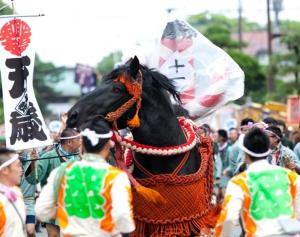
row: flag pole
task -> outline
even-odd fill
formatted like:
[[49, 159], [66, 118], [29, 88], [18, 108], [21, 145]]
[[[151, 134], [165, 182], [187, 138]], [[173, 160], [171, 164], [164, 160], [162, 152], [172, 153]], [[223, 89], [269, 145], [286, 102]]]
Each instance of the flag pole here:
[[13, 13], [14, 16], [16, 13], [14, 4], [14, 0], [11, 0], [12, 7]]
[[31, 15], [0, 15], [0, 19], [3, 18], [18, 18], [23, 17], [21, 18], [28, 17], [41, 17], [46, 15], [42, 14], [33, 14]]

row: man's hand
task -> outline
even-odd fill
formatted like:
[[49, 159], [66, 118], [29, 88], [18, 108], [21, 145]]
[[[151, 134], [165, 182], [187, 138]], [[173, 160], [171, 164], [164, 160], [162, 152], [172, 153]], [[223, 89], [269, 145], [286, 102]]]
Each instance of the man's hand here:
[[297, 169], [296, 168], [296, 164], [294, 162], [290, 162], [286, 164], [286, 168], [293, 170]]

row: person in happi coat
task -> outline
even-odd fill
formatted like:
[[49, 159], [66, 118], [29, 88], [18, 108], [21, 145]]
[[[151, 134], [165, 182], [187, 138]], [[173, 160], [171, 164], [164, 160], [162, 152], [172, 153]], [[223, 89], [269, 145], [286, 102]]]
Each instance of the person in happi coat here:
[[105, 121], [97, 119], [89, 122], [81, 134], [83, 139], [83, 155], [81, 161], [69, 162], [52, 171], [46, 185], [42, 190], [36, 204], [36, 213], [39, 218], [44, 221], [57, 217], [62, 233], [66, 236], [75, 236], [112, 237], [126, 236], [135, 229], [132, 210], [131, 199], [131, 188], [129, 180], [126, 173], [117, 168], [110, 165], [107, 161], [110, 151], [114, 144], [111, 140], [112, 133], [108, 124]]
[[25, 223], [26, 213], [21, 191], [18, 186], [20, 185], [22, 174], [22, 165], [19, 159], [19, 155], [15, 152], [4, 148], [0, 148], [0, 236], [7, 237], [23, 237], [27, 236], [26, 231]]
[[283, 136], [281, 131], [279, 127], [273, 126], [269, 126], [265, 130], [270, 140], [270, 145], [271, 153], [268, 157], [268, 160], [270, 164], [276, 165], [288, 168], [300, 174], [300, 162], [298, 158], [294, 152], [287, 147], [282, 144], [281, 140]]
[[[217, 132], [217, 138], [219, 150], [220, 157], [222, 161], [222, 176], [220, 180], [220, 187], [221, 197], [223, 198], [225, 190], [226, 187], [229, 180], [229, 176], [227, 175], [226, 174], [226, 170], [229, 166], [229, 149], [231, 145], [228, 141], [228, 136], [227, 131], [223, 129], [219, 129]], [[225, 173], [224, 171], [225, 169]]]
[[242, 142], [245, 135], [249, 129], [250, 128], [254, 125], [254, 120], [250, 118], [243, 118], [240, 124], [240, 133], [237, 140], [234, 142], [228, 150], [228, 154], [229, 166], [225, 169], [225, 173], [232, 177], [232, 176], [237, 174], [243, 170], [245, 169], [244, 154], [244, 152], [240, 149], [239, 144]]
[[294, 149], [293, 150], [299, 161], [300, 159], [300, 131], [294, 131], [292, 135], [292, 139], [295, 145]]
[[242, 144], [240, 145], [245, 155], [244, 159], [248, 166], [247, 170], [239, 174], [231, 179], [228, 184], [221, 213], [215, 231], [215, 236], [222, 236], [226, 237], [238, 227], [240, 225], [243, 231], [242, 236], [248, 237], [253, 236], [257, 237], [268, 236], [285, 236], [300, 231], [300, 196], [300, 181], [298, 175], [294, 172], [288, 169], [282, 167], [269, 164], [266, 158], [270, 152], [269, 147], [270, 142], [267, 135], [262, 129], [256, 128], [252, 128], [245, 136]]
[[[25, 177], [24, 173], [23, 173], [20, 186], [26, 208], [26, 224], [27, 236], [30, 237], [35, 237], [35, 224], [36, 224], [34, 208], [35, 204], [36, 185], [28, 183], [28, 182], [25, 178]], [[33, 150], [29, 149], [27, 150], [23, 150], [19, 151], [19, 158], [22, 163], [23, 170], [26, 170], [27, 168], [30, 164], [30, 157], [34, 158], [38, 157], [37, 156], [36, 150], [32, 149]]]
[[[81, 137], [80, 133], [76, 130], [71, 128], [65, 128], [62, 132], [60, 136], [60, 143], [51, 150], [44, 153], [40, 156], [41, 160], [33, 161], [31, 163], [25, 171], [25, 176], [26, 180], [31, 184], [35, 184], [40, 183], [42, 187], [46, 184], [48, 178], [52, 170], [59, 166], [63, 163], [70, 160], [78, 160], [79, 158], [78, 153], [80, 149], [81, 145]], [[60, 237], [60, 232], [59, 227], [56, 220], [52, 220], [48, 222], [47, 221], [46, 226], [47, 232], [49, 237]]]

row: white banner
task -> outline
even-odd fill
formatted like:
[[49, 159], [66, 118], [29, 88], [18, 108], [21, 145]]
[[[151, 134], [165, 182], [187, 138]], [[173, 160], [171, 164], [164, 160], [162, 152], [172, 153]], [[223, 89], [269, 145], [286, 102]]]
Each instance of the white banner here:
[[164, 30], [161, 40], [159, 63], [159, 70], [169, 78], [173, 80], [180, 95], [184, 107], [188, 110], [190, 115], [195, 119], [202, 119], [209, 115], [216, 110], [230, 101], [240, 98], [244, 93], [244, 74], [241, 69], [227, 53], [212, 43], [195, 29], [184, 21], [174, 20], [176, 21], [169, 22]]
[[44, 146], [52, 144], [49, 134], [34, 94], [33, 85], [33, 73], [35, 53], [33, 43], [33, 23], [37, 18], [24, 17], [24, 18], [16, 17], [18, 18], [4, 18], [0, 19], [0, 65], [2, 84], [4, 109], [6, 137], [6, 146], [11, 149], [19, 150]]

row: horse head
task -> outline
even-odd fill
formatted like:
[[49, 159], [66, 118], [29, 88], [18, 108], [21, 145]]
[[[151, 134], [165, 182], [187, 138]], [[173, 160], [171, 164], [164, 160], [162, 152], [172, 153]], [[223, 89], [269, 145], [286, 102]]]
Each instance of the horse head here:
[[[115, 69], [104, 77], [101, 83], [95, 90], [81, 98], [68, 112], [67, 127], [75, 127], [80, 128], [84, 123], [97, 116], [105, 119], [109, 122], [117, 121], [118, 128], [121, 129], [128, 126], [135, 127], [143, 126], [142, 122], [138, 124], [132, 124], [138, 120], [145, 120], [145, 110], [150, 111], [154, 120], [157, 115], [157, 108], [162, 106], [165, 110], [160, 113], [169, 113], [174, 114], [170, 100], [169, 93], [177, 100], [179, 100], [179, 96], [170, 80], [163, 75], [140, 64], [138, 59], [136, 56], [125, 64]], [[134, 122], [129, 123], [131, 119], [135, 119]]]

